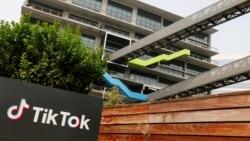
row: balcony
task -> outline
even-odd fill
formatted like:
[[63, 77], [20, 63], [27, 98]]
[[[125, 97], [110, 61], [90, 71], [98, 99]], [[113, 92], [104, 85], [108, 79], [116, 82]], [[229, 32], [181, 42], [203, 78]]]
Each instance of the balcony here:
[[48, 13], [56, 16], [62, 17], [63, 12], [55, 10], [51, 8], [46, 7], [35, 3], [30, 2], [30, 3], [26, 6], [31, 7], [34, 9]]
[[81, 23], [95, 27], [98, 27], [98, 22], [91, 21], [87, 19], [83, 18], [70, 14], [69, 17], [69, 19], [71, 19], [80, 23]]

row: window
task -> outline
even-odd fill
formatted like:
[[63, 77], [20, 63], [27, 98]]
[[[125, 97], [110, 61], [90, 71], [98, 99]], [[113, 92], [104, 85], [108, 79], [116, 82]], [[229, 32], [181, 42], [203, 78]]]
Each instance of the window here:
[[139, 9], [138, 8], [138, 13], [136, 21], [136, 24], [143, 27], [150, 29], [154, 31], [156, 31], [160, 29], [161, 29], [161, 17], [152, 13]]
[[208, 41], [209, 37], [207, 34], [200, 32], [198, 33], [197, 33], [189, 37], [189, 38], [199, 42], [208, 44], [209, 40]]
[[123, 67], [111, 64], [108, 64], [108, 70], [111, 76], [113, 77], [120, 78], [124, 78], [125, 68]]
[[101, 10], [102, 0], [72, 0], [72, 3], [80, 6], [88, 8], [92, 10], [100, 12]]
[[171, 25], [173, 23], [175, 23], [169, 20], [165, 19], [163, 21], [163, 26], [165, 27]]
[[130, 41], [127, 39], [126, 39], [119, 37], [109, 34], [108, 33], [106, 43], [104, 43], [105, 45], [105, 52], [107, 53], [111, 53], [116, 51], [130, 44]]
[[184, 69], [184, 63], [180, 61], [176, 60], [172, 60], [172, 61], [165, 62], [163, 61], [159, 62], [162, 64], [160, 65], [166, 66], [173, 69], [183, 71]]
[[129, 32], [125, 31], [115, 28], [114, 28], [110, 26], [107, 26], [107, 25], [103, 28], [106, 30], [123, 36], [129, 37]]
[[82, 37], [82, 41], [86, 46], [94, 48], [95, 42], [95, 37], [94, 37], [87, 35], [83, 35]]
[[161, 87], [167, 87], [176, 83], [176, 82], [169, 80], [161, 78], [159, 78], [158, 86]]
[[195, 75], [195, 76], [200, 74], [208, 70], [204, 69], [206, 68], [201, 68], [201, 67], [190, 64], [188, 64], [187, 67], [187, 73], [192, 74], [190, 75]]
[[161, 61], [160, 64], [161, 64], [159, 68], [160, 70], [161, 71], [168, 74], [180, 77], [184, 77], [184, 62], [181, 62], [177, 60], [174, 60], [166, 62]]
[[160, 65], [159, 70], [167, 74], [173, 75], [174, 76], [183, 77], [184, 76], [184, 72], [183, 71], [179, 71], [174, 69], [163, 66], [161, 66]]
[[132, 70], [131, 69], [130, 80], [135, 81], [139, 81], [145, 84], [152, 85], [156, 85], [156, 76], [140, 72]]
[[114, 1], [110, 1], [108, 2], [107, 11], [107, 15], [111, 16], [118, 19], [128, 22], [131, 22], [132, 16], [132, 8], [122, 5], [118, 3], [112, 2]]
[[211, 61], [210, 60], [208, 56], [202, 55], [198, 53], [191, 52], [191, 55], [190, 56], [197, 59], [207, 62]]
[[145, 35], [139, 33], [135, 33], [135, 39], [141, 39], [145, 37]]

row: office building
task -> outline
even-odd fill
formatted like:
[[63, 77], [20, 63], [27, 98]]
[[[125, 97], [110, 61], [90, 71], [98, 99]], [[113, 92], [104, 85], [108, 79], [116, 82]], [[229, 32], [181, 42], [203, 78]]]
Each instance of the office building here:
[[[141, 39], [170, 25], [183, 18], [173, 13], [152, 6], [137, 0], [26, 0], [22, 7], [22, 14], [32, 12], [32, 20], [39, 20], [52, 23], [56, 20], [60, 21], [62, 25], [69, 25], [73, 27], [79, 26], [81, 30], [83, 43], [94, 49], [102, 46], [105, 50], [104, 55], [112, 53], [135, 42], [140, 42]], [[150, 93], [179, 82], [193, 77], [213, 68], [218, 65], [210, 59], [219, 52], [211, 46], [211, 34], [216, 33], [215, 29], [212, 28], [196, 34], [167, 46], [163, 49], [159, 49], [151, 51], [139, 57], [141, 59], [145, 60], [163, 54], [171, 54], [184, 49], [190, 50], [190, 56], [182, 56], [169, 61], [160, 61], [146, 67], [141, 67], [130, 65], [129, 66], [127, 61], [108, 61], [108, 73], [114, 78], [120, 79], [130, 90], [141, 93], [146, 94]], [[105, 83], [95, 83], [91, 92], [90, 95], [101, 96], [106, 87]]]

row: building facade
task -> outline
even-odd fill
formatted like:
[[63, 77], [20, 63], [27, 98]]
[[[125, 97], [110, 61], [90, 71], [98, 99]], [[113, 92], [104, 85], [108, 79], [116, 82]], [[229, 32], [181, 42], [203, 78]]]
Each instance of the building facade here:
[[[22, 14], [31, 12], [31, 17], [35, 22], [36, 20], [45, 21], [51, 23], [56, 20], [60, 21], [62, 25], [69, 25], [73, 27], [79, 26], [81, 30], [83, 43], [94, 49], [99, 47], [103, 47], [105, 51], [103, 55], [110, 54], [122, 48], [139, 41], [146, 36], [158, 31], [183, 18], [177, 15], [147, 4], [137, 0], [26, 0], [22, 7]], [[162, 54], [170, 54], [185, 49], [190, 50], [190, 55], [177, 58], [170, 61], [162, 61], [146, 67], [130, 66], [127, 61], [122, 62], [118, 61], [108, 61], [108, 72], [112, 77], [120, 79], [130, 90], [146, 94], [150, 93], [179, 82], [193, 77], [213, 68], [218, 66], [210, 58], [219, 53], [215, 48], [211, 47], [211, 34], [215, 33], [216, 29], [210, 29], [196, 34], [195, 34], [187, 38], [169, 45], [163, 49], [154, 50], [138, 58], [145, 60]], [[106, 86], [105, 82], [93, 83], [93, 89], [89, 95], [102, 96]]]

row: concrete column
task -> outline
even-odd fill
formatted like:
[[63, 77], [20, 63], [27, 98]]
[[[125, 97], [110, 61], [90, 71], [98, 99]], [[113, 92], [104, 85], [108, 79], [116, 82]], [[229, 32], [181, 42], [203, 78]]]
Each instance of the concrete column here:
[[[207, 47], [211, 50], [212, 50], [211, 41], [211, 35], [209, 33], [208, 38], [208, 46], [210, 47]], [[210, 64], [212, 60], [210, 56], [209, 59]]]
[[62, 14], [62, 17], [67, 18], [69, 17], [69, 12], [64, 10]]
[[184, 62], [184, 71], [183, 69], [184, 73], [184, 76], [182, 77], [186, 78], [187, 70], [187, 62]]
[[94, 48], [96, 49], [100, 47], [101, 45], [101, 38], [100, 37], [96, 37], [95, 39], [95, 43]]
[[102, 14], [106, 15], [106, 11], [108, 3], [108, 0], [102, 0], [101, 13]]
[[131, 24], [136, 25], [136, 21], [138, 10], [139, 9], [134, 7], [132, 13], [132, 19]]
[[130, 32], [129, 38], [130, 37], [132, 39], [136, 38], [135, 37], [135, 32]]
[[125, 68], [124, 78], [129, 80], [130, 78], [130, 69], [129, 68]]

